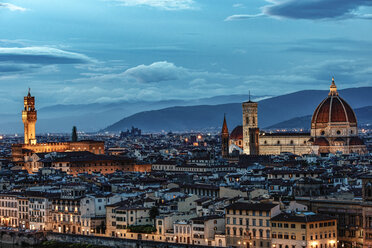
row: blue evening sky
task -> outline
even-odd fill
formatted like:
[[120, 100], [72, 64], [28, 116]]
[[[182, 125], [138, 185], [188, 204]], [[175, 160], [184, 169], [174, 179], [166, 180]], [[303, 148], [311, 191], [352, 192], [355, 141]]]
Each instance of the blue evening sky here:
[[37, 96], [38, 107], [56, 104], [75, 104], [99, 102], [175, 99], [189, 99], [231, 94], [247, 94], [249, 90], [255, 95], [275, 95], [308, 89], [327, 89], [333, 75], [339, 88], [372, 86], [372, 1], [366, 0], [154, 0], [0, 0], [0, 113], [12, 113], [19, 110], [28, 87], [32, 87], [32, 93]]

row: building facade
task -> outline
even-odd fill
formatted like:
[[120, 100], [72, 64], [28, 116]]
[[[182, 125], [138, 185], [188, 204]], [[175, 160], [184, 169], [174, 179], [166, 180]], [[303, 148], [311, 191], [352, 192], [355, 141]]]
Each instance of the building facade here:
[[[239, 151], [238, 144], [242, 143], [243, 148], [242, 153], [249, 155], [265, 155], [278, 154], [287, 152], [299, 155], [312, 154], [345, 153], [343, 154], [356, 153], [363, 154], [367, 152], [365, 144], [358, 136], [358, 128], [356, 115], [348, 103], [340, 97], [333, 78], [329, 94], [318, 106], [314, 111], [311, 122], [311, 133], [284, 133], [260, 132], [258, 125], [258, 103], [250, 101], [244, 102], [242, 105], [243, 126], [238, 126], [234, 134], [233, 141], [230, 145], [231, 148]], [[237, 134], [242, 133], [242, 138]]]

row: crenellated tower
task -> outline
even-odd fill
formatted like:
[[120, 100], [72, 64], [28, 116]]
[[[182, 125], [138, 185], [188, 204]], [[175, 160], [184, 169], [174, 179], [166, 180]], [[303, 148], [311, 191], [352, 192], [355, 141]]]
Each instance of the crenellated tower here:
[[229, 155], [229, 133], [227, 125], [225, 115], [224, 118], [221, 134], [221, 146], [222, 156], [223, 158], [227, 158]]
[[251, 155], [258, 155], [259, 153], [259, 145], [258, 141], [259, 137], [258, 118], [258, 103], [254, 102], [249, 99], [249, 101], [245, 102], [244, 101], [242, 105], [243, 115], [243, 150], [244, 154]]
[[35, 97], [31, 96], [30, 90], [29, 88], [28, 95], [24, 97], [24, 108], [22, 112], [22, 120], [24, 124], [24, 144], [28, 144], [35, 145], [36, 143], [35, 129], [35, 125], [37, 120], [37, 112], [35, 109]]

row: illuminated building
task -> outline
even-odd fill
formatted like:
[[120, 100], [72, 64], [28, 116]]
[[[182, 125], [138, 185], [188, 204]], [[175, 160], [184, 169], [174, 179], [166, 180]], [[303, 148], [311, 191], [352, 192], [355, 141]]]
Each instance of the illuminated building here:
[[226, 215], [225, 219], [226, 227], [226, 241], [228, 246], [243, 247], [251, 247], [249, 248], [259, 247], [270, 248], [271, 241], [270, 224], [270, 218], [279, 214], [280, 210], [279, 205], [271, 203], [256, 203], [238, 202], [226, 207]]
[[37, 112], [35, 109], [35, 97], [31, 96], [30, 90], [29, 88], [28, 95], [24, 97], [24, 108], [22, 112], [22, 118], [24, 125], [24, 144], [28, 144], [35, 145], [36, 141], [35, 126], [37, 118]]
[[279, 248], [333, 248], [337, 246], [337, 222], [336, 218], [323, 215], [306, 212], [304, 213], [282, 213], [276, 216], [271, 219], [272, 243], [272, 247]]
[[[12, 145], [12, 155], [13, 161], [22, 164], [27, 161], [27, 156], [30, 156], [34, 153], [66, 152], [67, 151], [88, 151], [95, 154], [104, 154], [104, 142], [87, 140], [75, 142], [65, 142], [43, 143], [37, 143], [35, 133], [35, 126], [37, 118], [37, 112], [35, 108], [35, 97], [31, 95], [30, 90], [27, 96], [24, 97], [24, 108], [22, 112], [22, 118], [24, 125], [24, 144], [16, 144]], [[27, 171], [31, 171], [30, 167]]]
[[[249, 155], [265, 155], [278, 154], [287, 152], [299, 155], [308, 154], [319, 154], [317, 155], [332, 153], [334, 154], [339, 152], [344, 154], [355, 153], [363, 154], [367, 152], [365, 144], [358, 136], [358, 128], [356, 115], [353, 110], [344, 99], [339, 96], [334, 79], [332, 79], [329, 94], [318, 106], [315, 110], [312, 117], [310, 133], [291, 133], [279, 132], [275, 133], [263, 132], [259, 132], [258, 123], [258, 104], [249, 100], [242, 104], [243, 114], [243, 125], [235, 128], [230, 137], [230, 148]], [[241, 141], [243, 152], [238, 148]], [[241, 131], [243, 135], [239, 135]], [[231, 136], [234, 132], [234, 137]]]

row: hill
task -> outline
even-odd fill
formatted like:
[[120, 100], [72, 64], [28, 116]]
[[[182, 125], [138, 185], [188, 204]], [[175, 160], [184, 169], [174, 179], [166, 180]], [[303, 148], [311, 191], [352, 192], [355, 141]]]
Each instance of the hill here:
[[[232, 104], [206, 105], [167, 108], [158, 110], [141, 112], [125, 118], [107, 127], [102, 131], [120, 131], [135, 126], [149, 132], [168, 131], [216, 130], [221, 127], [223, 115], [225, 112], [230, 130], [241, 123], [241, 103], [230, 103]], [[266, 99], [259, 101], [259, 125], [261, 128], [270, 127], [278, 123], [291, 119], [312, 114], [316, 107], [327, 95], [329, 91], [310, 90], [306, 90]], [[372, 106], [372, 99], [370, 96], [372, 93], [372, 87], [362, 87], [360, 88], [352, 88], [339, 91], [341, 95], [354, 109], [367, 106]]]
[[[239, 102], [248, 99], [248, 95], [225, 95], [206, 98], [183, 100], [144, 101], [121, 101], [110, 103], [73, 104], [67, 105], [57, 105], [49, 106], [38, 109], [38, 120], [36, 126], [36, 133], [57, 132], [71, 132], [72, 126], [77, 126], [79, 131], [94, 132], [107, 126], [125, 117], [144, 111], [161, 109], [176, 106], [185, 106], [202, 105], [206, 104], [211, 105]], [[0, 133], [19, 133], [23, 132], [23, 124], [21, 118], [20, 112], [13, 114], [0, 114]], [[255, 99], [264, 98], [270, 96], [254, 96]]]
[[[271, 126], [267, 127], [267, 129], [310, 129], [310, 127], [312, 115], [309, 115], [305, 116], [294, 118], [275, 124]], [[372, 106], [369, 106], [365, 107], [354, 109], [358, 122], [359, 125], [363, 125], [372, 124]]]

